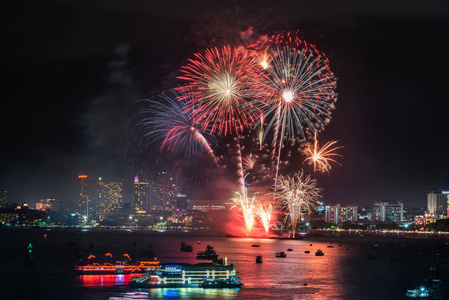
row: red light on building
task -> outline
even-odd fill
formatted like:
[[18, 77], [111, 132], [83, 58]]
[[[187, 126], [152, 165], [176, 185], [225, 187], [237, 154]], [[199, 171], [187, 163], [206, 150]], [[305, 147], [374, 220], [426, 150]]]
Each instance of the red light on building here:
[[83, 178], [87, 178], [87, 175], [78, 175], [78, 178], [81, 178], [79, 179]]

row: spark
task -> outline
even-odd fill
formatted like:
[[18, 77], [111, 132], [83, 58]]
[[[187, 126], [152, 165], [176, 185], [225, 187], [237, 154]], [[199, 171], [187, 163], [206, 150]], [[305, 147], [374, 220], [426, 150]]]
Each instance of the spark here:
[[310, 49], [306, 48], [299, 50], [292, 48], [283, 47], [270, 51], [271, 65], [265, 70], [260, 68], [253, 71], [250, 76], [251, 87], [250, 94], [254, 106], [260, 110], [268, 121], [265, 132], [273, 131], [273, 152], [272, 157], [277, 161], [275, 180], [277, 180], [279, 168], [281, 149], [285, 140], [295, 141], [295, 136], [299, 134], [301, 138], [306, 139], [305, 129], [316, 131], [320, 128], [324, 128], [330, 118], [337, 95], [334, 91], [336, 87], [336, 78], [329, 69], [327, 61]]
[[269, 231], [273, 208], [271, 204], [268, 204], [270, 205], [264, 207], [260, 202], [259, 205], [257, 207], [257, 214], [262, 223], [263, 226], [266, 233]]
[[339, 141], [331, 141], [327, 143], [321, 148], [319, 148], [317, 138], [315, 133], [314, 141], [314, 145], [306, 148], [305, 151], [308, 156], [303, 163], [307, 161], [312, 164], [313, 164], [313, 168], [314, 172], [319, 171], [323, 173], [327, 172], [328, 174], [331, 169], [330, 162], [334, 162], [341, 166], [341, 164], [331, 157], [339, 156], [342, 157], [342, 155], [333, 152], [336, 150], [345, 147], [342, 146], [331, 148], [334, 145]]
[[311, 179], [309, 175], [306, 176], [303, 171], [301, 171], [294, 174], [292, 177], [288, 176], [285, 178], [281, 175], [277, 188], [275, 189], [274, 196], [278, 199], [281, 206], [285, 207], [288, 214], [287, 217], [290, 221], [292, 228], [292, 234], [294, 239], [298, 221], [305, 212], [310, 212], [315, 208], [322, 189], [317, 187], [317, 183], [315, 179]]
[[[194, 59], [190, 59], [188, 64], [180, 69], [183, 74], [177, 78], [185, 80], [188, 86], [187, 93], [190, 98], [186, 107], [186, 111], [192, 111], [195, 121], [203, 123], [203, 130], [211, 125], [211, 131], [225, 136], [231, 133], [240, 134], [244, 128], [251, 128], [255, 120], [254, 109], [251, 104], [247, 101], [248, 79], [248, 69], [253, 67], [254, 60], [245, 51], [238, 48], [233, 48], [226, 46], [220, 49], [216, 48], [206, 50], [204, 54], [197, 53]], [[176, 89], [179, 91], [186, 91], [185, 87], [182, 86]], [[178, 99], [183, 100], [184, 96]], [[202, 109], [197, 109], [198, 105]]]
[[244, 217], [245, 224], [248, 234], [250, 234], [254, 225], [255, 214], [256, 200], [255, 196], [249, 198], [247, 194], [247, 190], [248, 189], [244, 188], [243, 193], [237, 192], [234, 193], [234, 198], [230, 198], [234, 204], [231, 208], [235, 208], [242, 213], [243, 219]]
[[254, 166], [256, 162], [257, 158], [251, 154], [243, 158], [243, 166], [245, 170], [248, 170], [253, 169]]
[[[201, 130], [202, 127], [196, 122], [190, 113], [184, 111], [185, 102], [174, 100], [181, 95], [174, 90], [170, 90], [170, 94], [161, 94], [158, 96], [159, 100], [146, 100], [150, 107], [141, 111], [142, 113], [151, 115], [143, 119], [140, 124], [147, 130], [146, 136], [150, 143], [156, 142], [160, 142], [160, 151], [168, 151], [176, 154], [183, 153], [188, 157], [197, 155], [203, 151], [207, 152], [210, 157], [213, 161], [216, 167], [219, 167], [218, 161], [208, 141], [216, 142], [213, 136], [209, 134], [208, 128]], [[181, 94], [185, 97], [189, 97], [185, 94]]]

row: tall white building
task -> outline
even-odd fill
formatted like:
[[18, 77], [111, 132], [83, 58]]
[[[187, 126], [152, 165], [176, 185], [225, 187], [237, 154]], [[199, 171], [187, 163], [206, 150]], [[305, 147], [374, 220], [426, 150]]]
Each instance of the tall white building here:
[[325, 207], [325, 221], [329, 223], [341, 224], [345, 222], [357, 222], [358, 210], [358, 206], [349, 204], [345, 206], [340, 206], [340, 204], [335, 204], [337, 205], [329, 205]]
[[432, 191], [427, 194], [427, 212], [441, 218], [443, 216], [448, 216], [447, 212], [448, 210], [449, 195], [449, 191]]
[[394, 201], [376, 201], [373, 206], [372, 220], [380, 222], [399, 222], [403, 221], [403, 203]]

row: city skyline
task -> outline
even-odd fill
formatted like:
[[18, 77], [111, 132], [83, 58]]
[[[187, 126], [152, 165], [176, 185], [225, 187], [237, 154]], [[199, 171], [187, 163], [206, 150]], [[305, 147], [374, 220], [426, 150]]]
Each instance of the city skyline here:
[[[132, 5], [127, 8], [129, 15], [120, 17], [122, 26], [118, 28], [113, 21], [119, 13], [119, 6], [115, 1], [105, 7], [59, 4], [49, 1], [41, 5], [24, 2], [23, 7], [9, 6], [16, 16], [6, 21], [7, 29], [20, 34], [20, 39], [9, 34], [2, 69], [8, 75], [6, 98], [11, 107], [7, 109], [9, 117], [1, 120], [2, 136], [0, 187], [8, 190], [9, 201], [33, 203], [51, 195], [58, 200], [75, 203], [77, 175], [88, 171], [106, 176], [132, 179], [136, 175], [141, 176], [157, 174], [164, 165], [157, 164], [152, 146], [143, 149], [149, 153], [134, 153], [133, 161], [125, 150], [138, 147], [142, 137], [131, 134], [136, 100], [149, 98], [176, 86], [181, 64], [202, 48], [202, 37], [209, 37], [214, 28], [200, 30], [202, 12], [209, 18], [221, 20], [199, 4], [193, 5], [188, 19], [182, 12], [162, 6], [153, 11], [151, 3], [145, 6], [143, 19]], [[434, 190], [449, 190], [449, 142], [446, 138], [448, 101], [441, 102], [445, 95], [445, 59], [438, 59], [438, 53], [444, 53], [443, 41], [448, 37], [448, 18], [443, 2], [436, 2], [424, 8], [408, 4], [369, 9], [354, 2], [344, 12], [329, 2], [327, 12], [323, 13], [309, 4], [309, 14], [300, 13], [297, 4], [275, 7], [266, 4], [263, 17], [274, 16], [270, 20], [271, 30], [298, 29], [330, 58], [330, 65], [338, 78], [337, 91], [339, 98], [330, 125], [321, 135], [323, 141], [340, 140], [343, 156], [329, 174], [316, 174], [298, 158], [295, 164], [312, 175], [324, 190], [324, 200], [328, 203], [352, 203], [363, 205], [382, 199], [400, 201], [409, 206], [426, 206], [428, 192]], [[237, 20], [231, 26], [237, 35], [251, 25], [257, 33], [265, 33], [260, 18]], [[157, 14], [163, 14], [164, 18], [144, 22]], [[40, 22], [44, 16], [53, 22], [47, 24]], [[242, 5], [243, 11], [251, 11], [251, 5]], [[210, 9], [219, 9], [223, 5], [217, 4]], [[227, 9], [232, 12], [236, 5], [232, 4]]]

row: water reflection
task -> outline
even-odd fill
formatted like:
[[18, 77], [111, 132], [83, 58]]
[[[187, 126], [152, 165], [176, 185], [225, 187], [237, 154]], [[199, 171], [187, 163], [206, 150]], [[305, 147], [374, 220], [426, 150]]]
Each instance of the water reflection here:
[[192, 288], [180, 288], [174, 289], [163, 288], [159, 289], [149, 289], [151, 299], [230, 299], [234, 298], [238, 293], [240, 289], [214, 289]]
[[109, 287], [116, 286], [127, 285], [131, 279], [137, 275], [122, 274], [114, 275], [116, 274], [106, 275], [79, 275], [78, 278], [82, 283], [82, 287]]

